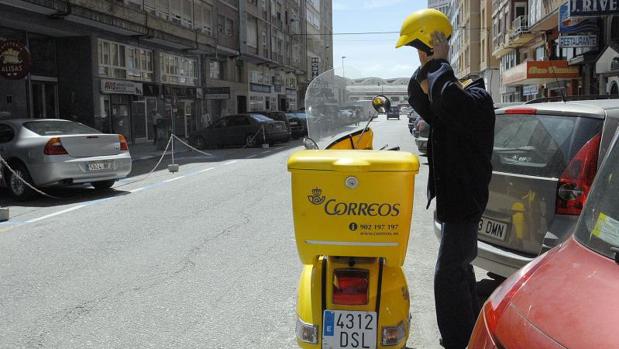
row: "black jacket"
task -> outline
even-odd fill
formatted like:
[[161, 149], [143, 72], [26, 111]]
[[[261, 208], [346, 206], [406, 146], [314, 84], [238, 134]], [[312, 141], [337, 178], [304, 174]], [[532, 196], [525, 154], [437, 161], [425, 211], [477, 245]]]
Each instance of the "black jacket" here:
[[431, 127], [428, 145], [428, 158], [430, 170], [428, 184], [428, 208], [433, 197], [437, 198], [436, 208], [437, 218], [440, 222], [455, 223], [478, 222], [488, 202], [488, 187], [492, 173], [491, 161], [493, 146], [495, 117], [493, 100], [485, 89], [484, 82], [480, 79], [463, 88], [458, 82], [448, 62], [441, 60], [434, 60], [427, 63], [422, 74], [427, 73], [429, 91], [428, 95], [424, 94], [417, 80], [420, 70], [416, 71], [410, 81], [408, 91], [410, 104]]

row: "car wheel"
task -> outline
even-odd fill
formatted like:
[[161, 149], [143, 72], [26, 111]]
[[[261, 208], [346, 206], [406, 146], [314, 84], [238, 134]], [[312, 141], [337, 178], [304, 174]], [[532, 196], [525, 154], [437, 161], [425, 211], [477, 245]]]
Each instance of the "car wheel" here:
[[249, 148], [257, 146], [256, 145], [256, 137], [253, 136], [255, 135], [247, 135], [245, 139], [245, 146]]
[[93, 187], [97, 190], [105, 190], [109, 189], [113, 186], [116, 181], [114, 180], [109, 180], [105, 181], [100, 181], [91, 183]]
[[206, 148], [206, 143], [205, 139], [201, 136], [196, 136], [193, 141], [194, 146], [198, 149], [202, 149], [201, 150]]
[[28, 183], [32, 184], [33, 182], [31, 177], [28, 171], [25, 166], [20, 163], [12, 163], [12, 167], [15, 172], [21, 179], [11, 172], [7, 170], [8, 177], [7, 183], [10, 194], [12, 196], [16, 199], [22, 201], [28, 200], [34, 197], [35, 191], [33, 190], [22, 181], [22, 179]]

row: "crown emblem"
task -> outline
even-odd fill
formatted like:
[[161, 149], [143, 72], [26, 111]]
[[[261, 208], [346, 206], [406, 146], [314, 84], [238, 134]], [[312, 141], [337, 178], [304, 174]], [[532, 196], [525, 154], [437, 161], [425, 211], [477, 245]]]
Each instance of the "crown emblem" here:
[[312, 190], [311, 195], [308, 196], [308, 200], [313, 204], [316, 205], [320, 205], [324, 202], [326, 197], [322, 195], [322, 190], [318, 188], [316, 188]]
[[23, 61], [19, 57], [19, 51], [16, 50], [12, 48], [9, 48], [3, 52], [1, 56], [2, 56], [4, 64], [21, 64]]

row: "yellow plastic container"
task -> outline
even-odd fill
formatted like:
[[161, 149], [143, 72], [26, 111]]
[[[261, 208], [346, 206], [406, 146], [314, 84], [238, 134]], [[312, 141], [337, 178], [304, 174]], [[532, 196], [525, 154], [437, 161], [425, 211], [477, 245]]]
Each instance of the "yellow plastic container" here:
[[308, 150], [294, 153], [288, 161], [288, 168], [292, 175], [292, 199], [296, 241], [299, 255], [303, 264], [312, 264], [317, 256], [385, 257], [387, 265], [400, 266], [404, 263], [408, 244], [412, 213], [414, 192], [414, 180], [419, 168], [418, 158], [411, 153], [390, 151]]

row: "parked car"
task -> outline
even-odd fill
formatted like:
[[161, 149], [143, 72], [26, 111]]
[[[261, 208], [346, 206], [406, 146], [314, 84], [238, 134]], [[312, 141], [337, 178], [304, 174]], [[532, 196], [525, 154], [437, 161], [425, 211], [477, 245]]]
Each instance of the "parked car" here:
[[428, 142], [430, 131], [430, 125], [420, 117], [417, 118], [413, 134], [418, 149], [421, 154], [426, 154], [428, 149]]
[[304, 111], [300, 111], [298, 112], [290, 112], [286, 114], [288, 118], [291, 128], [292, 138], [296, 139], [302, 137], [307, 136], [307, 117]]
[[276, 121], [280, 121], [285, 123], [286, 127], [287, 132], [288, 131], [289, 135], [288, 139], [286, 141], [290, 139], [292, 135], [291, 128], [287, 115], [285, 112], [277, 111], [263, 111], [261, 112], [256, 112], [258, 113], [266, 116]]
[[397, 106], [392, 106], [387, 112], [386, 119], [394, 119], [394, 118], [399, 120], [400, 118], [400, 108]]
[[250, 147], [265, 143], [285, 142], [288, 139], [289, 135], [284, 122], [274, 120], [262, 114], [256, 113], [250, 113], [225, 116], [207, 127], [192, 133], [189, 139], [191, 144], [197, 148], [218, 147], [238, 145], [243, 145]]
[[570, 348], [617, 348], [617, 324], [619, 320], [619, 229], [619, 144], [616, 140], [598, 174], [580, 218], [568, 240], [534, 260], [502, 283], [489, 298], [479, 316], [468, 347], [479, 349], [502, 348], [535, 348], [539, 349]]
[[[90, 183], [97, 189], [109, 189], [117, 180], [125, 177], [131, 172], [132, 164], [127, 141], [123, 135], [103, 133], [80, 123], [59, 119], [9, 119], [0, 121], [0, 153], [17, 175], [36, 187], [46, 187], [54, 185], [69, 185], [83, 183]], [[0, 164], [4, 184], [12, 196], [20, 200], [27, 200], [34, 196], [36, 192], [25, 184], [7, 168]]]
[[[619, 100], [589, 100], [585, 101], [553, 102], [509, 107], [497, 110], [493, 159], [493, 172], [488, 205], [479, 224], [478, 239], [478, 256], [474, 264], [494, 274], [506, 277], [530, 262], [541, 253], [557, 245], [573, 228], [582, 210], [598, 167], [598, 159], [604, 156], [619, 121]], [[435, 221], [435, 233], [440, 237], [440, 223]]]

